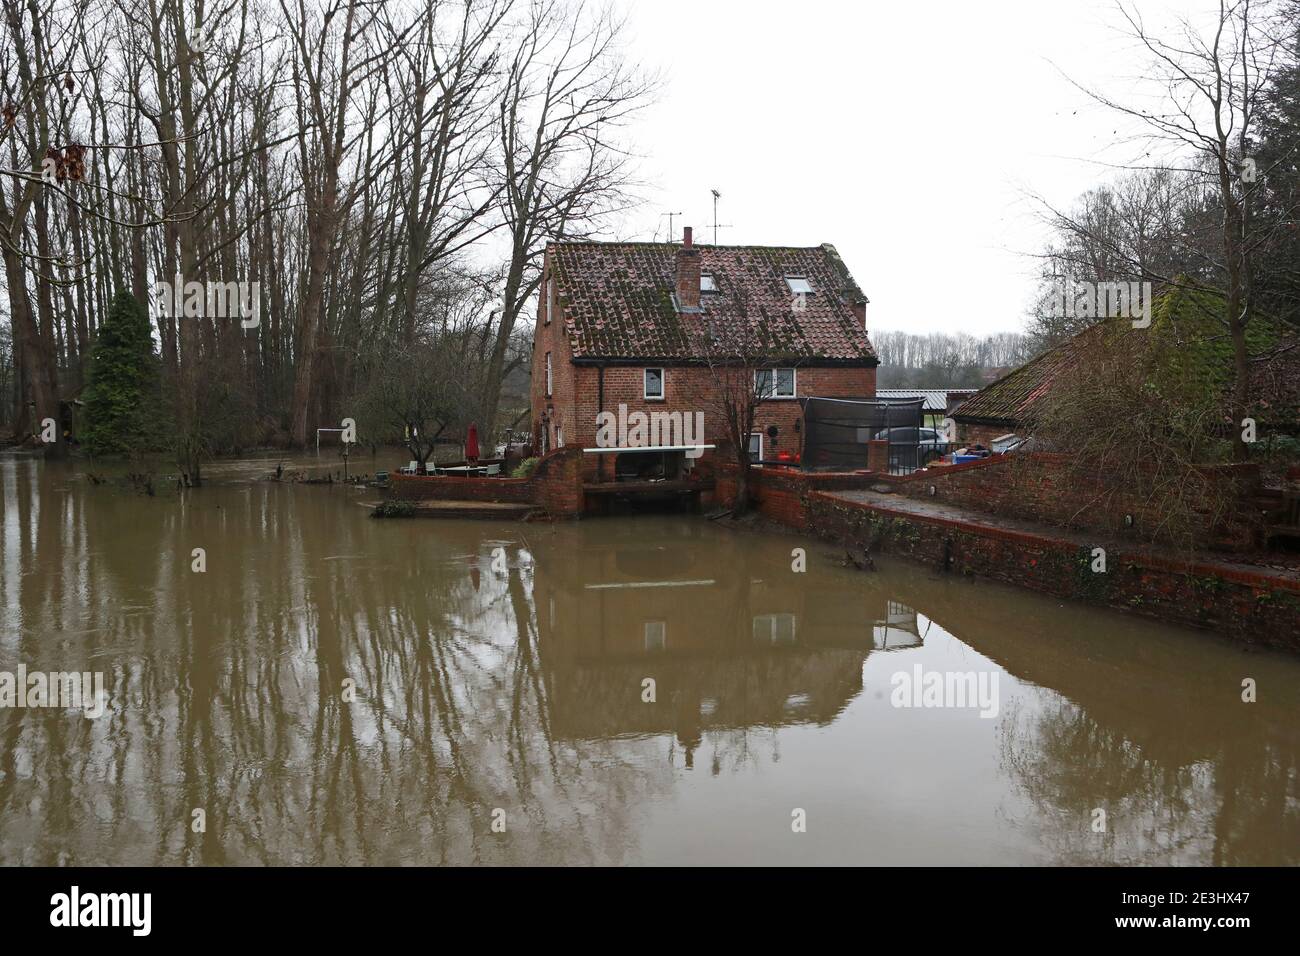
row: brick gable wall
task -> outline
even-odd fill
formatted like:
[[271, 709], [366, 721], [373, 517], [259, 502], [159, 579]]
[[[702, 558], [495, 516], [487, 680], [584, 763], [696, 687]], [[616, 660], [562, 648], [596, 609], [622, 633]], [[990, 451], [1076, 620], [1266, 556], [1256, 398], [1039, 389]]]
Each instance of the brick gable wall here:
[[[725, 424], [718, 420], [706, 397], [712, 390], [715, 372], [706, 368], [666, 366], [664, 373], [664, 400], [644, 399], [644, 368], [619, 366], [604, 368], [603, 409], [618, 415], [620, 403], [626, 404], [628, 412], [704, 413], [704, 444], [717, 444], [726, 439]], [[600, 369], [589, 366], [574, 366], [572, 379], [573, 399], [564, 404], [571, 412], [566, 420], [565, 444], [586, 447], [596, 446], [597, 416], [602, 409]], [[796, 373], [797, 394], [839, 397], [869, 397], [875, 395], [875, 368], [801, 368]], [[773, 400], [762, 403], [756, 411], [755, 430], [765, 432], [770, 425], [779, 431], [774, 441], [764, 434], [764, 455], [774, 457], [779, 452], [798, 453], [801, 449], [801, 433], [795, 431], [795, 422], [801, 419], [801, 409], [797, 400]], [[589, 475], [594, 475], [596, 467], [594, 461], [583, 469]], [[605, 475], [612, 475], [612, 466], [607, 465]]]
[[[576, 444], [571, 437], [577, 421], [574, 408], [574, 378], [576, 370], [572, 363], [571, 346], [560, 315], [550, 322], [546, 321], [550, 305], [551, 276], [549, 266], [544, 264], [544, 280], [540, 287], [538, 315], [535, 329], [530, 380], [531, 431], [536, 451], [539, 455], [544, 448], [555, 449], [558, 430], [562, 429], [565, 446]], [[552, 377], [552, 392], [547, 396], [546, 355], [551, 354]], [[543, 428], [549, 429], [549, 442], [543, 443]]]

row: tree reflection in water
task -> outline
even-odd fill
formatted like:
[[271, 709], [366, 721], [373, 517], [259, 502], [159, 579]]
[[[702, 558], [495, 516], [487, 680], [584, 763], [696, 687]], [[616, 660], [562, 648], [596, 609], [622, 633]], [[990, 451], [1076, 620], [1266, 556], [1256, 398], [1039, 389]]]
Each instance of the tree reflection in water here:
[[[110, 711], [97, 722], [52, 709], [0, 709], [0, 864], [624, 863], [646, 860], [656, 814], [670, 813], [692, 834], [729, 824], [746, 827], [793, 791], [828, 797], [819, 812], [838, 822], [809, 832], [816, 859], [856, 859], [902, 833], [941, 860], [950, 840], [976, 833], [985, 861], [1299, 863], [1296, 661], [1238, 650], [1182, 632], [939, 575], [890, 559], [874, 576], [848, 571], [805, 539], [729, 532], [690, 518], [605, 521], [551, 526], [369, 520], [350, 490], [229, 481], [178, 498], [142, 499], [106, 486], [91, 490], [74, 468], [1, 462], [0, 669], [104, 671]], [[879, 684], [864, 694], [864, 669], [880, 675], [914, 663], [966, 669], [978, 660], [1015, 685], [998, 722], [937, 723], [921, 712], [892, 712]], [[915, 787], [943, 802], [942, 768], [997, 785], [966, 792], [942, 820], [915, 811]], [[1236, 689], [1244, 673], [1259, 680], [1261, 703], [1242, 706]], [[809, 545], [808, 573], [790, 572], [792, 545]], [[1092, 808], [1108, 810], [1108, 833], [1091, 833]], [[190, 571], [192, 548], [207, 549], [207, 573]], [[788, 835], [788, 806], [780, 805], [775, 834]], [[777, 852], [755, 832], [756, 859]], [[505, 811], [506, 833], [492, 832], [495, 809]], [[195, 808], [206, 812], [206, 832], [191, 828]], [[642, 701], [645, 680], [655, 681], [656, 703]], [[726, 820], [709, 799], [728, 793]], [[355, 681], [356, 702], [344, 702], [345, 681]], [[497, 547], [509, 567], [493, 569]]]

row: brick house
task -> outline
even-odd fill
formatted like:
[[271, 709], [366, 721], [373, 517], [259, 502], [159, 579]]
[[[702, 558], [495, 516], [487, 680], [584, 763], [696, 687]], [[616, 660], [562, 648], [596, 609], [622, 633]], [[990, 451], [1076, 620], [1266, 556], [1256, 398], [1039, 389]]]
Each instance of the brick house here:
[[[717, 374], [701, 357], [700, 338], [709, 329], [741, 327], [772, 347], [773, 364], [754, 373], [770, 396], [759, 404], [749, 446], [753, 460], [769, 460], [797, 455], [801, 447], [801, 397], [874, 398], [877, 360], [865, 327], [866, 298], [833, 247], [695, 246], [688, 227], [681, 243], [553, 242], [546, 247], [532, 355], [531, 412], [533, 441], [540, 454], [560, 446], [596, 447], [600, 413], [699, 413]], [[607, 465], [605, 459], [667, 454], [681, 457], [680, 448], [666, 451], [585, 455], [583, 473], [589, 479], [623, 473], [622, 464]], [[704, 420], [703, 444], [726, 440], [720, 425]]]

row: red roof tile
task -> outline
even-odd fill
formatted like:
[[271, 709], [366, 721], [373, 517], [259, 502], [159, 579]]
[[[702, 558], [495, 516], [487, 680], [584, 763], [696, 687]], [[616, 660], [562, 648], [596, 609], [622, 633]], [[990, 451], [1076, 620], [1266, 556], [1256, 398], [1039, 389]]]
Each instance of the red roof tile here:
[[[869, 365], [879, 364], [862, 323], [854, 314], [853, 304], [867, 301], [832, 245], [806, 248], [698, 245], [701, 275], [712, 275], [719, 292], [701, 294], [702, 313], [678, 313], [673, 299], [677, 243], [558, 242], [548, 245], [548, 254], [557, 283], [563, 320], [576, 358], [698, 359], [705, 351], [696, 338], [711, 323], [727, 339], [743, 330], [745, 343], [759, 343], [764, 356], [794, 360], [827, 359]], [[804, 276], [814, 289], [802, 311], [795, 311], [786, 276]]]
[[1062, 372], [1072, 368], [1083, 351], [1099, 339], [1106, 324], [1098, 323], [1035, 358], [985, 387], [961, 404], [951, 416], [958, 422], [980, 424], [1017, 425], [1031, 421], [1039, 404], [1048, 393]]

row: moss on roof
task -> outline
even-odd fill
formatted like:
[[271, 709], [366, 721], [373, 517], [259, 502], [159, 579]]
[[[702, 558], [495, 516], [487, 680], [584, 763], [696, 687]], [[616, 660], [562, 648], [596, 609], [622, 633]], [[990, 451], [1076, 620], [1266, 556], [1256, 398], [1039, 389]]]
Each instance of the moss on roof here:
[[[1061, 374], [1072, 367], [1086, 349], [1099, 345], [1123, 355], [1125, 335], [1141, 335], [1160, 348], [1154, 353], [1167, 400], [1202, 401], [1214, 395], [1222, 395], [1234, 380], [1233, 347], [1225, 321], [1226, 303], [1221, 292], [1196, 286], [1186, 279], [1163, 288], [1153, 299], [1150, 328], [1133, 328], [1130, 319], [1104, 319], [985, 387], [958, 409], [953, 418], [963, 423], [1015, 425], [1031, 420]], [[1252, 357], [1264, 354], [1278, 345], [1285, 328], [1271, 317], [1256, 316], [1247, 328], [1247, 346]]]
[[[833, 247], [735, 246], [698, 245], [701, 274], [713, 275], [718, 291], [701, 295], [702, 313], [679, 313], [674, 303], [676, 254], [680, 246], [674, 243], [555, 242], [546, 251], [557, 286], [561, 314], [575, 357], [683, 359], [700, 358], [699, 330], [710, 327], [782, 359], [832, 359], [873, 365], [878, 363], [863, 325], [854, 312], [854, 304], [867, 301]], [[785, 276], [805, 276], [815, 290], [801, 311], [796, 311]]]

